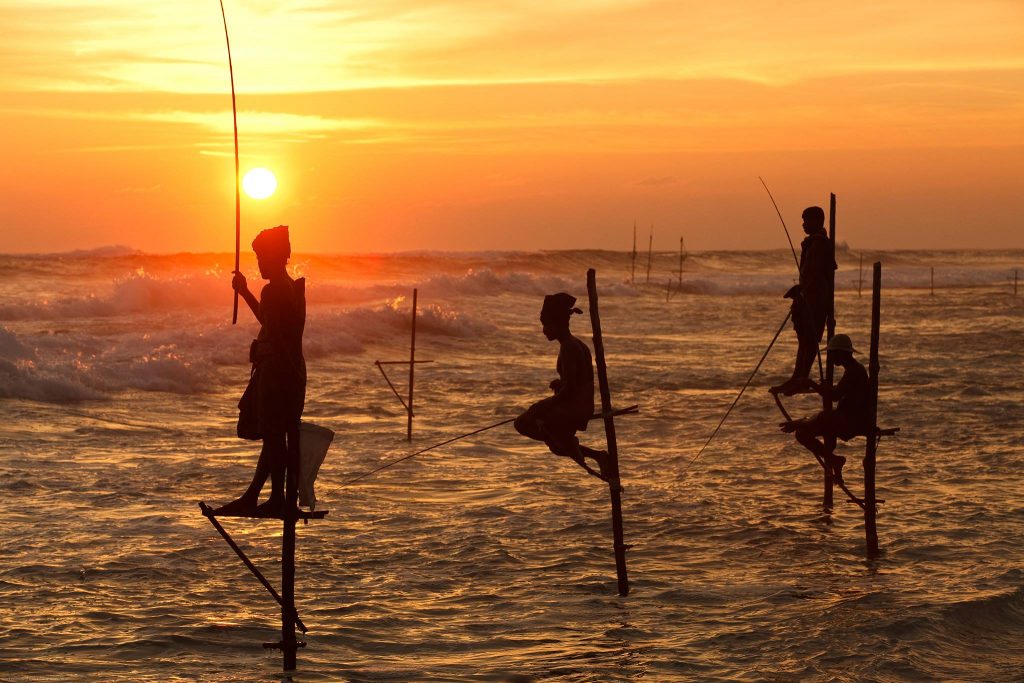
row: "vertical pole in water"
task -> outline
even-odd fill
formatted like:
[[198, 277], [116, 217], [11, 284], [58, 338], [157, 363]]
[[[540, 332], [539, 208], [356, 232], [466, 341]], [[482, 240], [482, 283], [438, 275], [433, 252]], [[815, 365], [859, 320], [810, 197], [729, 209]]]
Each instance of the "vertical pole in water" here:
[[1015, 269], [1014, 274], [1014, 287], [1013, 289], [1015, 298], [1018, 294], [1018, 271], [1019, 270]]
[[875, 485], [877, 438], [877, 416], [879, 361], [878, 355], [879, 339], [880, 315], [881, 262], [875, 262], [873, 268], [872, 307], [869, 370], [870, 426], [864, 461], [865, 493], [864, 503], [866, 550], [869, 557], [878, 554], [878, 538], [876, 524], [877, 509]]
[[296, 515], [298, 492], [297, 488], [299, 459], [298, 424], [288, 434], [286, 460], [287, 464], [285, 512], [283, 516], [282, 559], [282, 583], [281, 598], [282, 634], [281, 647], [283, 654], [283, 671], [291, 671], [296, 668], [297, 660], [296, 656], [298, 645], [296, 641], [295, 626], [296, 613], [295, 606], [295, 579]]
[[649, 283], [650, 278], [650, 274], [652, 263], [652, 256], [653, 234], [653, 224], [650, 229], [649, 238], [649, 244], [646, 279], [646, 282]]
[[635, 283], [635, 269], [637, 253], [637, 228], [636, 221], [634, 221], [633, 238], [633, 246], [631, 258], [631, 274], [630, 283], [631, 285]]
[[412, 428], [414, 413], [413, 409], [414, 387], [415, 352], [416, 332], [417, 304], [417, 289], [414, 288], [413, 294], [411, 332], [411, 345], [410, 350], [409, 373], [408, 401], [407, 408], [408, 413], [407, 440], [411, 442], [412, 438]]
[[[826, 313], [826, 342], [834, 336], [836, 324], [834, 295], [835, 289], [835, 269], [830, 269], [828, 298], [829, 307]], [[826, 368], [822, 396], [824, 412], [832, 412], [832, 396], [834, 377], [834, 365], [831, 359], [826, 355]], [[830, 511], [833, 505], [833, 497], [834, 481], [830, 463], [826, 462], [823, 479], [823, 506], [825, 510]], [[829, 225], [830, 259], [835, 263], [836, 225], [836, 197], [834, 193], [830, 194]], [[833, 454], [836, 447], [836, 435], [829, 435], [824, 438], [827, 451]]]
[[611, 503], [614, 547], [619, 595], [626, 596], [630, 592], [626, 565], [624, 536], [621, 503], [621, 489], [617, 446], [614, 419], [611, 414], [612, 408], [600, 322], [595, 269], [589, 269], [587, 275], [587, 284], [590, 314], [592, 324], [594, 347], [608, 450], [610, 470], [608, 474]]
[[933, 297], [934, 295], [934, 267], [931, 267], [930, 272], [930, 292]]
[[682, 276], [683, 264], [685, 257], [684, 255], [685, 251], [684, 239], [681, 235], [680, 240], [679, 263], [678, 273], [679, 287], [680, 291], [682, 291]]
[[858, 286], [857, 290], [859, 299], [862, 295], [863, 275], [863, 252], [860, 255], [860, 260], [858, 280]]

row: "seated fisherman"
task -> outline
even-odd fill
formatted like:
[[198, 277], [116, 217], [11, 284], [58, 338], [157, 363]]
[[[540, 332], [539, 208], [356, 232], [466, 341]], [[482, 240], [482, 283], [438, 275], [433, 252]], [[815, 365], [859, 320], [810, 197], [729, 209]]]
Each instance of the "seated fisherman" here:
[[[603, 472], [607, 467], [608, 453], [580, 446], [575, 434], [579, 430], [585, 430], [594, 410], [594, 376], [590, 351], [585, 343], [571, 334], [569, 324], [571, 315], [583, 312], [574, 306], [576, 299], [565, 292], [545, 296], [540, 316], [543, 332], [549, 341], [559, 341], [560, 347], [556, 368], [559, 377], [550, 383], [554, 395], [535, 403], [514, 421], [514, 427], [520, 434], [545, 443], [553, 454], [571, 458], [591, 474], [605, 479]], [[585, 456], [596, 460], [603, 473], [597, 473], [585, 463]]]
[[[834, 364], [844, 369], [843, 377], [833, 390], [831, 400], [839, 403], [834, 411], [820, 411], [812, 417], [780, 423], [781, 431], [788, 433], [794, 432], [798, 442], [821, 458], [826, 465], [831, 467], [836, 481], [842, 482], [842, 470], [847, 458], [831, 453], [817, 437], [834, 436], [846, 442], [855, 436], [866, 436], [871, 428], [869, 382], [867, 371], [862, 364], [852, 357], [855, 351], [849, 336], [844, 334], [836, 334], [829, 341], [827, 348], [828, 357]], [[811, 388], [820, 395], [823, 390], [820, 385], [811, 382]]]
[[[306, 311], [304, 278], [291, 279], [286, 266], [291, 253], [288, 226], [279, 226], [262, 231], [252, 242], [261, 277], [268, 280], [258, 299], [249, 291], [245, 276], [236, 270], [231, 285], [245, 301], [261, 326], [257, 337], [250, 346], [251, 372], [249, 382], [239, 402], [237, 434], [242, 439], [262, 440], [262, 448], [251, 483], [241, 497], [214, 511], [219, 514], [278, 516], [286, 510], [286, 479], [290, 490], [294, 488], [298, 473], [288, 463], [298, 463], [298, 435], [306, 388], [306, 369], [302, 348]], [[271, 494], [267, 501], [258, 506], [259, 496], [269, 476], [271, 480]]]

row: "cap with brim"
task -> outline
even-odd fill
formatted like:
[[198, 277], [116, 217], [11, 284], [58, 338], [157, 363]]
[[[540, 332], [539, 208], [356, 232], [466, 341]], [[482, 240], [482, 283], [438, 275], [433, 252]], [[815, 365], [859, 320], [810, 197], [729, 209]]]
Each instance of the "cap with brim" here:
[[850, 353], [859, 353], [852, 345], [852, 341], [848, 335], [840, 333], [833, 336], [828, 342], [827, 347], [827, 351], [844, 351]]

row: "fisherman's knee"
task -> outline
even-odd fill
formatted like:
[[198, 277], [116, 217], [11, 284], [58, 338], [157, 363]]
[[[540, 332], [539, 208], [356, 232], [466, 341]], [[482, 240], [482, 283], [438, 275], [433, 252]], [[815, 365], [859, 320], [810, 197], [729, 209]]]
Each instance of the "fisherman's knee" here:
[[524, 436], [531, 437], [532, 439], [533, 431], [536, 431], [531, 428], [533, 420], [527, 417], [525, 413], [515, 419], [513, 426], [518, 433]]
[[814, 430], [808, 427], [800, 427], [795, 432], [795, 437], [798, 442], [806, 447], [810, 448], [817, 443], [816, 440]]

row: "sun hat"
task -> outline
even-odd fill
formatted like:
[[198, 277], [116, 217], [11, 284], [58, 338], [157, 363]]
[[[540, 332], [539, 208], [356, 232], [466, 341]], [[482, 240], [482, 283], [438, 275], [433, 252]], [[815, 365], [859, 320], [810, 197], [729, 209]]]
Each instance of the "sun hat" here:
[[848, 335], [840, 333], [841, 334], [835, 334], [828, 342], [827, 347], [827, 351], [844, 351], [850, 353], [857, 353], [857, 350], [853, 347], [851, 339]]

